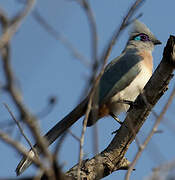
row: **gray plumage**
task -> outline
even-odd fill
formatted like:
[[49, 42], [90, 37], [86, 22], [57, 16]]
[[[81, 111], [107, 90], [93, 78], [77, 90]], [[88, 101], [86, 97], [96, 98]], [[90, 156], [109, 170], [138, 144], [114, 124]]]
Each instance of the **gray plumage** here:
[[[151, 32], [146, 26], [137, 20], [136, 20], [133, 25], [128, 42], [124, 50], [120, 56], [116, 58], [112, 61], [106, 66], [105, 71], [99, 83], [96, 93], [98, 97], [99, 101], [99, 105], [103, 105], [104, 103], [109, 102], [109, 108], [111, 112], [118, 114], [122, 111], [128, 109], [128, 105], [125, 105], [117, 102], [120, 98], [133, 101], [138, 95], [148, 81], [152, 74], [152, 66], [149, 70], [149, 60], [152, 64], [152, 51], [155, 45], [161, 43]], [[51, 129], [47, 133], [45, 136], [49, 145], [54, 142], [57, 138], [71, 126], [85, 113], [88, 100], [86, 97], [81, 103]], [[23, 157], [16, 169], [17, 175], [21, 174], [32, 163], [29, 158]], [[41, 151], [38, 145], [36, 144], [34, 145], [36, 152], [40, 153]], [[96, 122], [90, 120], [89, 118], [88, 122], [88, 126], [92, 125]], [[34, 153], [31, 149], [30, 154], [34, 157]], [[141, 39], [145, 37], [148, 39]], [[143, 63], [144, 60], [147, 63]]]
[[[126, 52], [128, 53], [124, 52], [123, 54], [112, 61], [111, 62], [106, 68], [104, 73], [100, 81], [99, 88], [99, 105], [105, 103], [108, 99], [116, 94], [128, 86], [139, 73], [140, 71], [139, 63], [142, 59], [141, 57], [137, 55], [137, 49], [131, 49]], [[130, 61], [130, 63], [127, 62]]]

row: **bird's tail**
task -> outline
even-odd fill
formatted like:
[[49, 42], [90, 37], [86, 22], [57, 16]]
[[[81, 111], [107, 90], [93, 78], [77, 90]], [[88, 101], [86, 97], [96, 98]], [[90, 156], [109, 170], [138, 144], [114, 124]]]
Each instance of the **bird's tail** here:
[[[64, 118], [55, 125], [52, 129], [48, 131], [44, 137], [45, 137], [48, 143], [48, 146], [54, 142], [57, 138], [69, 128], [80, 118], [83, 116], [86, 110], [88, 99], [87, 97], [85, 100], [80, 103], [77, 107]], [[25, 156], [24, 156], [18, 165], [16, 169], [16, 174], [19, 175], [27, 169], [32, 163], [32, 161], [28, 158]], [[34, 147], [37, 153], [39, 154], [41, 151], [38, 145], [36, 144], [35, 143]], [[35, 155], [35, 153], [31, 150], [30, 149], [29, 154], [34, 157]]]

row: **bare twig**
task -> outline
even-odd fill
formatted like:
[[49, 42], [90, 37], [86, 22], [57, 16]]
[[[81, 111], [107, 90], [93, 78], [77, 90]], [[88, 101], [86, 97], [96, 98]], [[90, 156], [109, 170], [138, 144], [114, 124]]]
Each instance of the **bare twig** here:
[[87, 123], [90, 111], [91, 111], [92, 101], [93, 93], [91, 93], [88, 104], [85, 116], [83, 123], [83, 126], [81, 134], [80, 143], [79, 158], [79, 163], [77, 173], [77, 178], [78, 180], [82, 179], [80, 177], [80, 170], [82, 162], [83, 155], [83, 151], [84, 137], [87, 125]]
[[64, 132], [57, 143], [54, 151], [54, 156], [53, 154], [54, 158], [54, 161], [56, 161], [56, 158], [59, 153], [61, 146], [63, 143], [68, 133], [67, 131], [65, 132]]
[[[175, 123], [171, 121], [169, 121], [169, 120], [166, 116], [162, 118], [164, 119], [160, 122], [167, 128], [167, 129], [173, 131], [171, 132], [175, 133]], [[154, 111], [152, 111], [152, 112], [156, 119], [158, 118], [158, 114]]]
[[87, 2], [89, 1], [83, 0], [77, 0], [84, 10], [84, 11], [86, 14], [88, 18], [89, 25], [91, 32], [91, 42], [92, 46], [91, 44], [92, 50], [91, 48], [92, 55], [93, 65], [92, 69], [93, 67], [93, 72], [96, 72], [98, 67], [98, 61], [97, 57], [98, 51], [98, 36], [97, 31], [95, 18], [92, 10], [89, 3]]
[[87, 123], [89, 116], [89, 114], [93, 105], [96, 106], [97, 102], [93, 102], [92, 99], [94, 97], [94, 93], [97, 86], [97, 81], [95, 80], [97, 72], [98, 66], [98, 61], [97, 57], [98, 49], [98, 38], [96, 24], [94, 16], [89, 3], [85, 0], [77, 0], [82, 7], [87, 16], [89, 24], [89, 25], [91, 32], [91, 44], [92, 49], [91, 50], [92, 54], [91, 56], [93, 61], [92, 71], [92, 75], [90, 79], [90, 84], [91, 82], [95, 83], [93, 85], [94, 87], [89, 96], [89, 99], [86, 112], [85, 115], [84, 121], [83, 122], [83, 126], [81, 134], [80, 143], [79, 160], [79, 167], [77, 172], [77, 176], [78, 180], [80, 179], [80, 169], [82, 161], [83, 155], [83, 151], [84, 137], [86, 129]]
[[0, 139], [4, 140], [3, 141], [11, 146], [12, 146], [12, 148], [16, 150], [21, 154], [22, 154], [27, 157], [33, 162], [34, 162], [34, 164], [38, 166], [39, 168], [40, 166], [40, 169], [45, 171], [46, 172], [47, 172], [45, 167], [44, 167], [42, 162], [38, 159], [37, 158], [33, 158], [32, 154], [29, 154], [27, 150], [17, 141], [13, 140], [5, 133], [0, 130]]
[[167, 171], [175, 168], [175, 160], [171, 160], [171, 161], [161, 165], [153, 169], [154, 172], [163, 171]]
[[13, 19], [12, 20], [10, 25], [5, 31], [0, 38], [0, 49], [4, 47], [11, 39], [16, 32], [19, 28], [22, 23], [26, 17], [31, 11], [35, 4], [35, 0], [28, 0], [25, 7], [22, 12], [21, 12]]
[[[162, 153], [162, 149], [159, 149], [161, 148], [157, 145], [157, 141], [154, 141], [154, 138], [152, 138], [149, 143], [149, 148], [145, 148], [145, 153], [147, 153], [147, 155], [152, 162], [158, 164], [163, 163], [161, 162], [166, 162], [167, 160], [164, 153]], [[154, 133], [157, 134], [157, 131]]]
[[21, 154], [22, 154], [28, 158], [29, 159], [46, 174], [49, 180], [55, 180], [55, 178], [54, 173], [52, 168], [46, 168], [43, 164], [45, 163], [42, 163], [37, 157], [36, 159], [32, 153], [28, 153], [28, 152], [19, 142], [12, 139], [5, 133], [0, 130], [0, 139], [1, 139], [6, 143], [10, 145]]
[[21, 133], [31, 148], [33, 148], [32, 144], [25, 134], [20, 124], [15, 117], [10, 109], [6, 103], [4, 103], [4, 105], [7, 110], [11, 116], [13, 120], [14, 120], [18, 127]]
[[[49, 98], [49, 100], [48, 104], [46, 104], [46, 105], [40, 112], [36, 113], [35, 117], [39, 118], [37, 119], [35, 120], [40, 120], [40, 119], [45, 117], [50, 114], [53, 110], [54, 106], [55, 108], [56, 102], [56, 98], [54, 97], [53, 97]], [[0, 127], [3, 128], [7, 128], [11, 127], [15, 125], [15, 122], [13, 121], [10, 120], [12, 119], [6, 119], [4, 120], [2, 121], [4, 122], [0, 122]], [[15, 118], [20, 120], [17, 120], [21, 122], [21, 123], [23, 122], [21, 118], [22, 117], [17, 117]]]
[[[97, 117], [97, 109], [94, 107], [97, 107], [98, 101], [95, 97], [94, 99], [94, 93], [96, 89], [98, 82], [96, 79], [97, 72], [99, 65], [97, 54], [98, 54], [98, 37], [96, 23], [94, 15], [89, 3], [85, 0], [77, 0], [77, 1], [81, 6], [86, 14], [87, 18], [88, 18], [89, 26], [91, 34], [91, 49], [92, 67], [92, 74], [90, 78], [89, 77], [89, 82], [87, 83], [87, 87], [85, 87], [85, 93], [82, 94], [86, 94], [87, 89], [92, 85], [94, 86], [94, 87], [89, 96], [89, 99], [85, 116], [83, 123], [83, 128], [81, 134], [80, 142], [79, 161], [79, 167], [77, 173], [78, 179], [80, 179], [80, 169], [82, 161], [83, 155], [84, 133], [85, 134], [87, 123], [89, 117], [89, 113], [92, 112], [92, 116], [95, 120]], [[92, 143], [93, 141], [95, 145], [96, 143], [96, 147], [98, 147], [98, 140], [96, 135], [96, 138], [93, 138]], [[95, 127], [94, 131], [97, 131], [97, 125], [96, 128]], [[95, 111], [92, 110], [94, 110], [95, 108]], [[96, 132], [95, 135], [97, 134]]]
[[[103, 54], [101, 59], [104, 65], [107, 63], [107, 60], [111, 52], [113, 47], [116, 43], [117, 40], [121, 33], [128, 25], [132, 23], [135, 19], [133, 20], [130, 19], [134, 16], [133, 15], [138, 9], [145, 0], [136, 0], [130, 8], [126, 15], [123, 19], [119, 27], [120, 28], [117, 28], [108, 44], [106, 49]], [[140, 13], [137, 17], [137, 18], [141, 16], [141, 15]]]
[[68, 133], [76, 140], [78, 141], [76, 142], [80, 142], [80, 138], [78, 137], [73, 133], [72, 132], [69, 128], [68, 131]]
[[21, 100], [21, 96], [20, 98], [19, 93], [16, 89], [14, 85], [13, 76], [12, 70], [11, 69], [9, 59], [10, 61], [10, 56], [9, 58], [10, 52], [9, 53], [10, 48], [9, 45], [6, 45], [6, 46], [3, 50], [2, 54], [3, 58], [3, 62], [4, 70], [7, 81], [7, 89], [10, 95], [18, 108], [20, 113], [21, 113], [22, 118], [27, 124], [31, 131], [33, 135], [39, 143], [41, 147], [41, 148], [46, 156], [51, 160], [52, 159], [50, 154], [46, 147], [48, 147], [45, 145], [46, 143], [42, 137], [41, 137], [37, 123], [37, 122], [34, 116], [31, 115]]
[[84, 57], [84, 55], [79, 52], [78, 49], [75, 48], [71, 43], [62, 33], [55, 30], [54, 27], [53, 27], [48, 23], [46, 19], [45, 20], [36, 8], [32, 13], [32, 15], [36, 22], [40, 24], [49, 34], [57, 40], [59, 41], [69, 50], [73, 57], [74, 57], [79, 60], [80, 60], [81, 63], [87, 67], [91, 66], [90, 65], [86, 57]]

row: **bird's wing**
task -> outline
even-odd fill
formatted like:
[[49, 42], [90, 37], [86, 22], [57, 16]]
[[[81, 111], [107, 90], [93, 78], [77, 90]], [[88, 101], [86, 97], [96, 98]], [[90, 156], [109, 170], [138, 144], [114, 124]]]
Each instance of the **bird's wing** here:
[[139, 56], [135, 53], [124, 53], [120, 56], [118, 57], [113, 60], [105, 69], [105, 71], [100, 81], [98, 90], [99, 94], [99, 104], [101, 104], [105, 103], [108, 99], [116, 94], [128, 86], [136, 77], [140, 72], [141, 70], [141, 66], [140, 68], [139, 62], [142, 60], [140, 56]]

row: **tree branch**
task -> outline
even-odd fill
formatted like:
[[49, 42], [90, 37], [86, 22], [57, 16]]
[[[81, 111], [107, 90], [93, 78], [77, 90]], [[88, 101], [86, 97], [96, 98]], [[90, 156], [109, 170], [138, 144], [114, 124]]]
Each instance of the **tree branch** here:
[[175, 86], [167, 102], [164, 106], [159, 116], [158, 116], [156, 121], [155, 122], [155, 123], [146, 139], [142, 145], [140, 147], [134, 158], [134, 159], [131, 164], [126, 174], [125, 179], [128, 180], [129, 180], [130, 175], [132, 171], [132, 170], [136, 164], [136, 163], [140, 157], [143, 151], [151, 139], [152, 137], [157, 131], [158, 126], [163, 118], [165, 114], [173, 100], [175, 95]]

